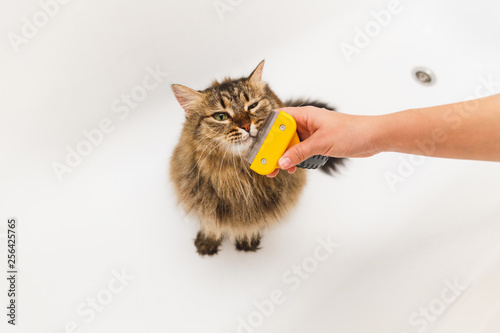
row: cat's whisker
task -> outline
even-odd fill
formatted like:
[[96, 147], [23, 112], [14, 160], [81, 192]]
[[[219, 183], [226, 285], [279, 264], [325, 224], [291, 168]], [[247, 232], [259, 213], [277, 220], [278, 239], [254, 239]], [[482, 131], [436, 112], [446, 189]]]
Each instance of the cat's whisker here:
[[[187, 174], [188, 175], [195, 169], [198, 164], [198, 163], [203, 156], [203, 153], [213, 144], [218, 142], [215, 141], [213, 141], [209, 143], [203, 150], [200, 156], [192, 168]], [[194, 155], [197, 152], [193, 152]]]
[[[205, 157], [201, 162], [199, 165], [201, 166], [203, 163], [209, 156], [214, 150], [224, 143], [222, 140], [221, 142], [214, 147]], [[200, 184], [199, 184], [201, 169], [199, 169], [198, 172], [197, 176], [198, 188], [199, 189]]]
[[[307, 102], [309, 101], [301, 101], [301, 103], [299, 104], [294, 104], [293, 107], [301, 107], [309, 103]], [[289, 106], [293, 106], [291, 105], [286, 105]]]
[[235, 172], [236, 175], [239, 182], [240, 187], [243, 195], [248, 206], [249, 202], [249, 198], [247, 194], [245, 193], [240, 177], [239, 179], [238, 170], [237, 171], [235, 161], [234, 157], [234, 154], [232, 154], [233, 156], [233, 164]]
[[[226, 154], [230, 147], [229, 144], [226, 148], [225, 152], [221, 160], [221, 162], [218, 175], [219, 176], [218, 179], [223, 179], [220, 177], [222, 166], [223, 165]], [[217, 192], [220, 197], [220, 188], [223, 186], [218, 186], [217, 191]]]
[[205, 157], [201, 162], [200, 165], [203, 164], [203, 163], [214, 150], [224, 143], [222, 140], [221, 142], [214, 147]]
[[[253, 175], [249, 172], [245, 166], [244, 167], [244, 169], [247, 174], [248, 174], [252, 181], [252, 187], [255, 181]], [[245, 163], [246, 163], [241, 156], [240, 154], [240, 159], [244, 165]], [[253, 197], [253, 193], [251, 192], [248, 193], [249, 197]]]
[[241, 155], [241, 150], [239, 146], [238, 147], [238, 153], [239, 153], [238, 155], [241, 161], [244, 166], [244, 168], [245, 172], [249, 175], [252, 180], [253, 183], [254, 180], [253, 175], [248, 171], [246, 167], [246, 163], [243, 159]]

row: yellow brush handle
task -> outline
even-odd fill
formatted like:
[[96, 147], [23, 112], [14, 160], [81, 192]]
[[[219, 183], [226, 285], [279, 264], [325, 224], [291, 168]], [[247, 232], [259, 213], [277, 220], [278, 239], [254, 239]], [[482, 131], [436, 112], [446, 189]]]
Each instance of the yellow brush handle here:
[[254, 171], [262, 175], [267, 175], [273, 172], [278, 166], [278, 162], [288, 147], [290, 147], [300, 142], [299, 138], [296, 132], [296, 123], [293, 117], [282, 111], [281, 111], [276, 119], [269, 132], [262, 144], [250, 167]]
[[287, 149], [288, 149], [293, 146], [301, 142], [300, 141], [298, 134], [295, 132], [288, 146], [287, 145]]

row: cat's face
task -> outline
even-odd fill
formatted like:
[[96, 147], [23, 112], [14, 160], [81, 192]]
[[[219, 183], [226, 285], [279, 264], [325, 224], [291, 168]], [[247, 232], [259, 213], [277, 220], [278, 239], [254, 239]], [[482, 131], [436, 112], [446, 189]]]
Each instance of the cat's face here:
[[245, 155], [255, 138], [259, 129], [272, 109], [279, 107], [280, 102], [265, 83], [261, 81], [263, 61], [249, 77], [236, 80], [227, 80], [222, 83], [215, 82], [211, 87], [203, 91], [195, 91], [181, 85], [173, 85], [174, 94], [181, 105], [186, 111], [186, 119], [193, 131], [193, 139], [204, 145], [212, 144], [214, 148], [231, 154]]

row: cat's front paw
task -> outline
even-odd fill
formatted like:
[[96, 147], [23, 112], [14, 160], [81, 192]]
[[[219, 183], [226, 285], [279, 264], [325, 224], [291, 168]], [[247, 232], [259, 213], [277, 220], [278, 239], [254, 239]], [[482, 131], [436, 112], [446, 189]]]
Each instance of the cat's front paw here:
[[260, 242], [260, 236], [254, 238], [250, 241], [246, 240], [239, 240], [235, 241], [236, 249], [240, 251], [251, 252], [255, 252], [261, 248], [259, 248]]
[[205, 236], [202, 232], [198, 232], [197, 236], [194, 242], [195, 245], [197, 249], [198, 254], [202, 256], [206, 255], [210, 256], [214, 255], [218, 253], [219, 247], [221, 244], [222, 239], [216, 239], [208, 237]]

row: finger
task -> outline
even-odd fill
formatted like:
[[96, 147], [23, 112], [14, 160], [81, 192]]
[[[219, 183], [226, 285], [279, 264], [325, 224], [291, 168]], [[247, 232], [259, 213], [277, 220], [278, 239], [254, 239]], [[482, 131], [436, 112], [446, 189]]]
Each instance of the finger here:
[[309, 113], [305, 107], [287, 107], [280, 109], [275, 110], [277, 111], [283, 111], [288, 114], [292, 116], [296, 121], [296, 122], [300, 124], [305, 123], [307, 116], [308, 118]]
[[296, 119], [300, 119], [300, 120], [308, 114], [308, 113], [305, 107], [285, 107], [277, 110], [278, 111], [283, 111], [287, 113]]
[[267, 177], [272, 178], [273, 178], [278, 174], [280, 169], [275, 169], [272, 173], [267, 175]]
[[296, 172], [297, 168], [298, 167], [294, 166], [293, 167], [287, 170], [289, 174], [292, 174]]
[[295, 119], [297, 127], [297, 131], [301, 140], [307, 139], [311, 135], [307, 127], [307, 120], [309, 116], [309, 110], [305, 107], [286, 107], [275, 111], [283, 111], [289, 114]]
[[314, 140], [310, 139], [307, 139], [289, 148], [280, 159], [278, 163], [281, 169], [285, 170], [290, 168], [296, 165], [310, 157], [318, 153], [315, 147]]

